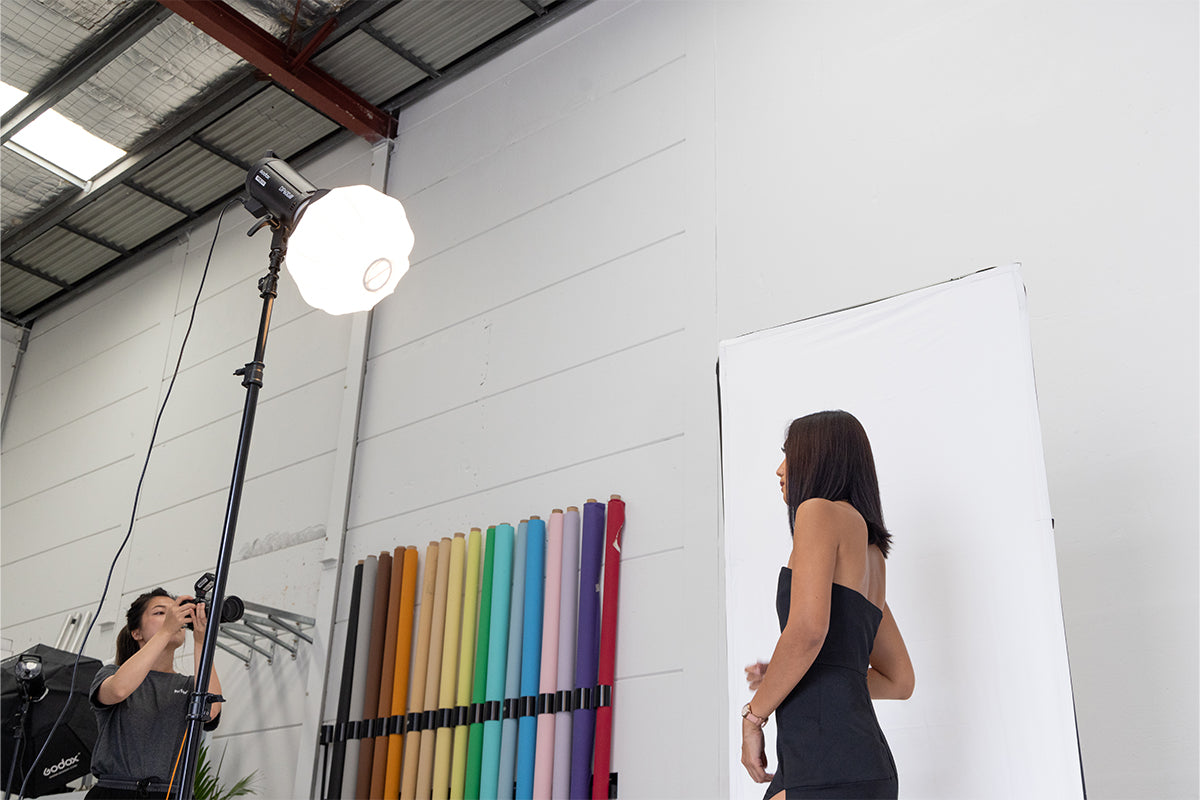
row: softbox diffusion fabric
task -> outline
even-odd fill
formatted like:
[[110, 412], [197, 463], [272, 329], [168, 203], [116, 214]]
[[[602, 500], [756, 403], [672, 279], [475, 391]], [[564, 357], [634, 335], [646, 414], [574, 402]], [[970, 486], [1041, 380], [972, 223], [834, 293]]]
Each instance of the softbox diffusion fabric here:
[[[750, 697], [742, 667], [769, 658], [779, 633], [774, 607], [775, 582], [762, 579], [786, 564], [792, 543], [775, 471], [790, 420], [818, 410], [843, 409], [859, 417], [870, 437], [879, 474], [885, 520], [894, 537], [887, 582], [888, 601], [913, 658], [917, 686], [911, 700], [874, 703], [896, 759], [902, 796], [936, 798], [1082, 798], [1082, 782], [1034, 380], [1025, 292], [1017, 266], [989, 270], [903, 295], [729, 340], [719, 347], [728, 661], [730, 798], [759, 798], [762, 793], [739, 763], [740, 721], [735, 711]], [[775, 769], [774, 724], [767, 726], [769, 771]]]

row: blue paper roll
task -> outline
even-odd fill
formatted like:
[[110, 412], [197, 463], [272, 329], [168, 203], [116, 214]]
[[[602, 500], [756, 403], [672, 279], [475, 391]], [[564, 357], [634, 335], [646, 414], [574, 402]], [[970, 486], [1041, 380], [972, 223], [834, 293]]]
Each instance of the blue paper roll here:
[[[546, 522], [539, 518], [531, 518], [527, 524], [524, 611], [520, 683], [520, 697], [525, 698], [536, 698], [539, 693], [544, 602]], [[518, 737], [515, 800], [531, 800], [534, 782], [537, 718], [533, 715], [522, 715], [518, 721]]]

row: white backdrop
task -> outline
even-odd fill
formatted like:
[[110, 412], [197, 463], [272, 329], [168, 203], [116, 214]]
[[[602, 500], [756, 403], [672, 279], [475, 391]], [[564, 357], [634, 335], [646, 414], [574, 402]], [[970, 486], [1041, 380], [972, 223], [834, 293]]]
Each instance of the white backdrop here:
[[[843, 408], [859, 417], [871, 439], [879, 474], [885, 520], [895, 539], [889, 563], [888, 599], [915, 663], [916, 689], [909, 702], [876, 702], [877, 712], [898, 764], [901, 797], [1081, 798], [1081, 774], [1032, 365], [1025, 294], [1018, 266], [997, 268], [888, 299], [725, 341], [720, 348], [722, 455], [730, 707], [737, 708], [749, 697], [742, 667], [770, 655], [779, 633], [774, 607], [777, 569], [788, 560], [790, 536], [775, 474], [787, 425], [792, 418], [823, 409]], [[730, 798], [757, 798], [762, 794], [738, 762], [739, 718], [730, 713]], [[775, 765], [773, 724], [768, 726], [769, 772]]]

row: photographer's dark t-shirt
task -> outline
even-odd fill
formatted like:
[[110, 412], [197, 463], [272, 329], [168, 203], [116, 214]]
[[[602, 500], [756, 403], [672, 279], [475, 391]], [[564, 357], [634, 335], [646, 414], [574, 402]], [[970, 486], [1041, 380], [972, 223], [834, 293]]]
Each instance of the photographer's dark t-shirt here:
[[[97, 719], [99, 733], [92, 757], [92, 771], [94, 775], [135, 779], [154, 778], [167, 783], [185, 732], [189, 693], [193, 691], [194, 681], [192, 676], [154, 671], [150, 671], [140, 686], [123, 702], [110, 706], [100, 703], [97, 697], [98, 689], [103, 681], [117, 672], [116, 665], [103, 665], [92, 682], [89, 697]], [[215, 729], [219, 716], [204, 725], [205, 730]]]

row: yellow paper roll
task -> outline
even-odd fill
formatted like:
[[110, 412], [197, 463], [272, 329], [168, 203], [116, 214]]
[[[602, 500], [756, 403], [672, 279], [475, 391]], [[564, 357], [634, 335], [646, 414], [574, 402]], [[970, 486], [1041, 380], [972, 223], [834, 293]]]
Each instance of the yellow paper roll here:
[[[463, 533], [456, 533], [451, 543], [450, 565], [447, 588], [447, 603], [438, 702], [438, 710], [453, 709], [456, 693], [456, 683], [463, 597], [463, 570], [465, 555], [465, 538]], [[432, 800], [448, 800], [453, 736], [453, 728], [440, 726], [436, 732], [434, 770], [432, 789]]]
[[[462, 618], [458, 678], [455, 700], [456, 707], [470, 706], [473, 683], [480, 574], [481, 532], [479, 528], [473, 528], [470, 533], [467, 546], [467, 562], [462, 604]], [[454, 730], [451, 769], [450, 800], [459, 800], [465, 795], [469, 725], [458, 725]]]

